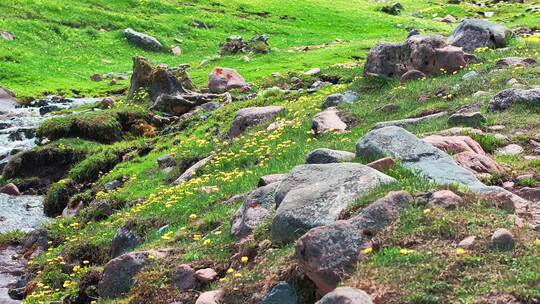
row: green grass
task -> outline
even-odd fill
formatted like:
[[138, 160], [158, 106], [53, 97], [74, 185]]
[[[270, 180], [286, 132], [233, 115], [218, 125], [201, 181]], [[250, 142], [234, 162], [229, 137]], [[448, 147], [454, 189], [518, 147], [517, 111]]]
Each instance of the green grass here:
[[[12, 42], [0, 41], [0, 83], [13, 89], [21, 96], [35, 96], [44, 93], [95, 95], [99, 92], [114, 90], [126, 85], [127, 81], [120, 81], [117, 85], [109, 86], [108, 81], [92, 82], [90, 76], [97, 73], [101, 74], [127, 72], [131, 70], [131, 57], [138, 55], [145, 56], [156, 62], [174, 65], [188, 62], [193, 68], [191, 73], [197, 84], [203, 85], [208, 74], [214, 66], [234, 66], [251, 82], [273, 73], [292, 70], [305, 70], [318, 66], [322, 67], [365, 58], [366, 51], [379, 40], [402, 40], [411, 28], [419, 28], [431, 32], [450, 33], [452, 25], [430, 21], [432, 14], [444, 15], [451, 13], [458, 17], [471, 16], [482, 9], [472, 5], [433, 5], [410, 0], [402, 1], [407, 11], [401, 16], [389, 16], [379, 11], [381, 4], [360, 0], [322, 0], [292, 1], [285, 5], [279, 0], [233, 1], [118, 0], [113, 2], [103, 0], [81, 1], [59, 1], [7, 0], [0, 3], [0, 29], [12, 32], [18, 37]], [[215, 59], [220, 43], [228, 36], [239, 34], [248, 37], [264, 33], [269, 34], [272, 53], [264, 55], [226, 56]], [[148, 52], [129, 45], [121, 32], [128, 27], [154, 35], [167, 46], [178, 45], [184, 50], [180, 58], [166, 52]], [[539, 18], [530, 12], [516, 19], [511, 17], [524, 11], [524, 5], [505, 5], [497, 9], [495, 20], [503, 20], [512, 26], [538, 24]], [[330, 47], [309, 51], [294, 51], [298, 46], [330, 44]], [[209, 29], [191, 26], [194, 21], [207, 23]], [[346, 42], [338, 44], [331, 44], [337, 38]], [[262, 12], [268, 12], [268, 16], [260, 16]]]

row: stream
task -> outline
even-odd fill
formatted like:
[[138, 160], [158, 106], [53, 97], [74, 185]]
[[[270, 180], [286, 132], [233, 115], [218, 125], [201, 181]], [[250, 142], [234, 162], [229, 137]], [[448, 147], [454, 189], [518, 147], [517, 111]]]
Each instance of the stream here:
[[[19, 107], [9, 92], [0, 87], [0, 170], [2, 170], [12, 157], [18, 153], [32, 148], [38, 144], [38, 140], [35, 136], [35, 131], [41, 122], [48, 117], [50, 112], [64, 109], [73, 108], [102, 100], [95, 98], [79, 98], [67, 99], [53, 96], [32, 101], [29, 107]], [[30, 195], [12, 196], [0, 193], [0, 234], [17, 230], [28, 232], [39, 227], [49, 220], [43, 213], [42, 196]], [[24, 273], [27, 260], [18, 259], [20, 248], [13, 246], [6, 247], [0, 247], [0, 304], [6, 304], [21, 303], [21, 301], [11, 299], [8, 294], [8, 290]]]

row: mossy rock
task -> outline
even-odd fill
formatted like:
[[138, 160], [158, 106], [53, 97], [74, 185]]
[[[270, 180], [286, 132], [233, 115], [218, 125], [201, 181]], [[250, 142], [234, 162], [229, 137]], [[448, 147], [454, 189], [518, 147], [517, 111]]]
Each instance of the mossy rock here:
[[72, 165], [84, 157], [85, 153], [81, 150], [75, 149], [71, 147], [60, 147], [51, 145], [49, 146], [39, 147], [32, 150], [17, 154], [8, 163], [4, 169], [3, 176], [8, 179], [26, 179], [37, 178], [41, 179], [41, 184], [49, 184], [63, 178]]
[[52, 185], [44, 199], [43, 204], [45, 214], [52, 217], [60, 215], [68, 203], [71, 197], [76, 191], [76, 186], [74, 182], [70, 179], [64, 179]]
[[111, 111], [103, 111], [95, 113], [88, 113], [76, 115], [72, 115], [63, 117], [55, 117], [44, 121], [37, 130], [37, 136], [47, 138], [51, 140], [55, 140], [61, 138], [81, 138], [95, 141], [103, 143], [112, 143], [122, 139], [122, 126], [118, 120], [117, 112]]

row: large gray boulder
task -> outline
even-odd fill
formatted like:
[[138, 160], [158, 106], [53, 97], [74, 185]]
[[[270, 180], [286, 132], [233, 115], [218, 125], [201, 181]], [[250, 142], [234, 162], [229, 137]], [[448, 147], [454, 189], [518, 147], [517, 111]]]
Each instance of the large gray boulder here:
[[239, 208], [233, 217], [232, 222], [231, 233], [237, 240], [245, 237], [252, 233], [255, 228], [262, 224], [265, 220], [271, 216], [275, 209], [275, 200], [274, 195], [279, 183], [273, 183], [256, 189], [249, 194], [245, 200], [244, 204]]
[[327, 294], [315, 304], [374, 304], [369, 294], [359, 289], [348, 287], [340, 287]]
[[464, 51], [469, 52], [473, 51], [478, 48], [488, 47], [493, 48], [499, 48], [507, 46], [507, 41], [512, 35], [512, 31], [505, 27], [485, 20], [475, 19], [466, 19], [459, 25], [456, 28], [452, 34], [448, 39], [448, 43], [454, 46], [462, 47]]
[[531, 103], [540, 104], [540, 89], [535, 89], [528, 90], [518, 89], [510, 89], [504, 90], [498, 93], [493, 97], [489, 103], [488, 108], [488, 112], [499, 111], [504, 111], [509, 109], [513, 104], [518, 103]]
[[476, 178], [473, 173], [457, 165], [453, 159], [446, 153], [425, 142], [406, 130], [395, 126], [390, 126], [371, 131], [359, 140], [356, 147], [357, 153], [357, 157], [370, 160], [377, 159], [388, 156], [400, 161], [404, 167], [418, 172], [422, 175], [438, 184], [444, 185], [457, 184], [464, 185], [474, 192], [500, 192], [502, 189], [495, 187], [487, 187]]
[[306, 161], [307, 164], [324, 164], [329, 163], [350, 162], [355, 159], [355, 154], [347, 151], [334, 150], [325, 148], [321, 148], [314, 150], [308, 154]]
[[267, 106], [265, 107], [258, 107], [244, 108], [237, 111], [235, 116], [228, 131], [228, 136], [232, 138], [240, 136], [247, 128], [255, 125], [270, 121], [285, 110], [285, 108], [281, 106]]
[[372, 168], [356, 163], [334, 163], [332, 164], [317, 164], [301, 165], [294, 168], [286, 179], [282, 181], [277, 189], [275, 197], [278, 208], [272, 223], [271, 231], [274, 241], [285, 243], [292, 241], [310, 229], [315, 227], [329, 225], [335, 222], [341, 212], [357, 199], [367, 194], [374, 189], [380, 186], [394, 182], [394, 179]]
[[296, 241], [296, 256], [301, 267], [307, 275], [316, 285], [321, 293], [331, 292], [337, 286], [344, 275], [353, 270], [356, 265], [359, 254], [362, 249], [370, 246], [370, 237], [383, 229], [399, 216], [399, 212], [411, 204], [413, 199], [409, 193], [402, 191], [392, 192], [368, 206], [358, 215], [346, 221], [339, 221], [330, 225], [312, 229]]
[[150, 51], [159, 51], [163, 49], [163, 45], [155, 38], [149, 35], [143, 33], [137, 32], [130, 28], [124, 29], [124, 34], [128, 41], [133, 44]]

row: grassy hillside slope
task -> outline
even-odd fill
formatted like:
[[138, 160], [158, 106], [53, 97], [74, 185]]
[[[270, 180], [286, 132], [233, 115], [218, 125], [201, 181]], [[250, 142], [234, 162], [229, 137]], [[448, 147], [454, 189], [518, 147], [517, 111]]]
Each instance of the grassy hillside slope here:
[[[44, 92], [98, 94], [127, 86], [127, 80], [111, 87], [105, 82], [90, 82], [90, 74], [129, 71], [133, 54], [145, 56], [157, 63], [191, 63], [194, 80], [201, 87], [213, 66], [231, 66], [260, 87], [289, 79], [288, 71], [302, 71], [319, 66], [323, 74], [341, 76], [341, 83], [311, 94], [268, 91], [251, 100], [238, 101], [209, 113], [199, 113], [166, 132], [146, 137], [131, 131], [117, 143], [105, 144], [78, 137], [60, 138], [39, 149], [77, 150], [88, 155], [48, 191], [52, 198], [73, 181], [83, 188], [77, 198], [86, 201], [106, 201], [117, 211], [106, 219], [96, 219], [96, 211], [90, 207], [74, 218], [58, 218], [48, 225], [52, 247], [29, 263], [34, 276], [26, 303], [76, 302], [82, 292], [89, 297], [81, 303], [169, 303], [182, 299], [191, 304], [199, 292], [181, 292], [169, 284], [172, 267], [184, 263], [217, 268], [221, 279], [203, 289], [225, 288], [228, 303], [253, 303], [279, 280], [292, 281], [305, 288], [305, 303], [313, 303], [314, 289], [297, 268], [293, 245], [276, 245], [243, 263], [234, 255], [269, 238], [269, 225], [257, 229], [252, 240], [239, 245], [230, 235], [230, 219], [242, 202], [228, 199], [256, 188], [260, 176], [287, 172], [304, 161], [308, 152], [321, 147], [354, 152], [356, 141], [377, 122], [416, 116], [441, 110], [454, 111], [474, 101], [481, 102], [488, 121], [482, 128], [487, 134], [473, 136], [490, 153], [505, 143], [488, 131], [489, 126], [503, 124], [510, 142], [522, 144], [533, 154], [529, 139], [538, 139], [540, 113], [537, 105], [517, 105], [505, 113], [486, 113], [485, 104], [499, 91], [509, 87], [508, 80], [513, 77], [527, 88], [540, 84], [540, 67], [495, 70], [495, 60], [508, 56], [532, 57], [540, 61], [538, 38], [515, 37], [508, 49], [477, 51], [482, 61], [452, 75], [446, 74], [400, 85], [397, 80], [385, 81], [364, 78], [361, 66], [341, 67], [332, 65], [363, 61], [370, 47], [380, 40], [402, 41], [411, 28], [446, 35], [456, 26], [432, 21], [433, 15], [475, 16], [478, 11], [495, 11], [493, 19], [512, 27], [540, 25], [539, 12], [525, 13], [525, 9], [539, 3], [494, 5], [488, 9], [469, 4], [451, 5], [437, 1], [403, 1], [406, 10], [400, 17], [379, 13], [380, 3], [362, 0], [248, 1], [126, 1], [3, 0], [0, 4], [0, 28], [17, 34], [17, 41], [0, 41], [0, 82], [23, 96], [35, 96]], [[511, 294], [528, 304], [540, 299], [539, 233], [528, 227], [516, 227], [509, 218], [510, 213], [463, 194], [470, 204], [460, 209], [427, 211], [422, 204], [411, 206], [395, 224], [378, 236], [381, 246], [359, 263], [358, 268], [343, 284], [363, 288], [383, 303], [480, 303], [491, 291]], [[88, 284], [109, 259], [111, 240], [118, 228], [127, 224], [145, 239], [137, 250], [172, 248], [176, 253], [165, 260], [156, 260], [137, 276], [134, 287], [124, 298], [110, 300], [96, 299], [95, 284]], [[311, 131], [312, 119], [327, 95], [351, 89], [361, 93], [360, 102], [340, 107], [358, 117], [358, 124], [348, 132], [316, 135]], [[279, 118], [285, 125], [269, 133], [264, 125], [249, 129], [244, 136], [230, 142], [223, 139], [236, 111], [242, 107], [282, 104], [287, 109]], [[218, 43], [233, 34], [251, 35], [269, 33], [272, 52], [266, 55], [225, 56], [201, 65], [201, 61], [217, 55]], [[115, 121], [120, 113], [130, 116], [145, 114], [149, 100], [135, 104], [120, 100], [110, 109], [64, 117], [54, 117], [46, 122], [43, 132], [64, 128], [67, 119], [90, 120], [100, 116], [104, 122]], [[438, 187], [397, 165], [388, 172], [397, 182], [356, 203], [351, 215], [390, 190], [403, 189], [415, 194]], [[455, 244], [471, 233], [486, 241], [494, 228], [511, 228], [519, 242], [514, 250], [506, 252], [493, 251], [484, 240], [476, 249], [464, 252], [455, 250]], [[169, 47], [181, 38], [182, 56], [145, 52], [129, 45], [121, 35], [126, 26], [155, 35]], [[169, 153], [181, 164], [189, 163], [215, 152], [214, 160], [198, 172], [195, 178], [176, 187], [166, 183], [181, 174], [181, 167], [167, 173], [157, 167], [157, 158]], [[496, 186], [525, 172], [535, 174], [530, 184], [538, 185], [540, 162], [518, 156], [495, 158], [510, 169], [508, 174], [485, 181]], [[420, 136], [449, 128], [446, 116], [409, 129]], [[337, 38], [345, 42], [305, 52], [293, 48], [334, 42]], [[122, 187], [108, 192], [104, 188], [107, 181], [122, 180]], [[480, 76], [464, 82], [462, 76], [472, 70], [480, 71]], [[206, 23], [209, 28], [194, 28], [193, 21]], [[393, 104], [396, 111], [382, 111], [381, 106]], [[481, 97], [471, 97], [479, 89], [487, 92]], [[419, 101], [420, 96], [428, 94], [427, 100]], [[281, 72], [281, 76], [269, 76], [274, 72]]]
[[[285, 4], [280, 0], [232, 1], [184, 1], [168, 0], [154, 1], [125, 0], [59, 1], [5, 0], [0, 3], [0, 29], [14, 33], [18, 38], [13, 41], [0, 40], [0, 83], [13, 89], [21, 96], [37, 96], [43, 93], [67, 93], [73, 92], [89, 95], [121, 87], [125, 82], [111, 88], [106, 81], [96, 83], [89, 80], [91, 75], [131, 71], [131, 56], [143, 55], [157, 62], [175, 65], [187, 62], [193, 66], [192, 74], [198, 84], [203, 85], [212, 66], [235, 66], [250, 82], [273, 72], [301, 70], [362, 59], [369, 48], [378, 41], [403, 39], [411, 28], [420, 28], [432, 32], [448, 33], [453, 26], [442, 23], [429, 21], [434, 14], [443, 16], [449, 13], [459, 17], [487, 10], [476, 6], [455, 6], [441, 5], [436, 1], [403, 1], [407, 11], [404, 16], [389, 16], [379, 11], [381, 4], [369, 1], [323, 0], [289, 1]], [[273, 53], [264, 55], [215, 58], [219, 43], [232, 35], [242, 35], [247, 38], [264, 33], [269, 34]], [[156, 53], [143, 51], [128, 44], [122, 32], [128, 27], [153, 35], [169, 48], [174, 44], [182, 48], [183, 54], [177, 58], [167, 52]], [[534, 24], [538, 19], [531, 14], [509, 19], [523, 11], [519, 5], [499, 8], [493, 20], [503, 19], [512, 25]], [[333, 43], [337, 39], [346, 40], [342, 43], [307, 52], [297, 51], [298, 47]], [[194, 26], [194, 22], [206, 24], [201, 28]], [[201, 62], [209, 59], [213, 62], [201, 66]]]

